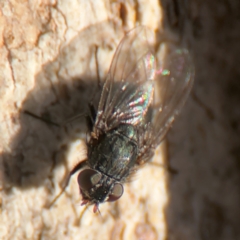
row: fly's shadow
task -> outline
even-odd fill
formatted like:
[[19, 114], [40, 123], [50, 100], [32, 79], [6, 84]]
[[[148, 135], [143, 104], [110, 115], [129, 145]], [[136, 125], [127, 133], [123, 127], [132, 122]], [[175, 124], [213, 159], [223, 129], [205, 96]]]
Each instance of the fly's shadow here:
[[[115, 46], [112, 45], [116, 31], [108, 22], [103, 23], [89, 27], [80, 32], [69, 44], [62, 48], [58, 57], [52, 61], [43, 66], [42, 71], [37, 74], [35, 78], [35, 87], [27, 96], [23, 103], [19, 114], [20, 130], [16, 136], [14, 136], [10, 144], [11, 152], [6, 152], [2, 154], [3, 164], [3, 168], [4, 190], [9, 193], [12, 186], [16, 186], [22, 189], [44, 185], [46, 179], [51, 180], [52, 169], [67, 161], [66, 154], [70, 142], [80, 137], [85, 138], [87, 130], [85, 117], [89, 112], [89, 103], [91, 103], [96, 107], [100, 97], [101, 89], [101, 84], [99, 84], [98, 68], [103, 70], [103, 63], [106, 64], [104, 71], [99, 71], [101, 80], [104, 80], [111, 61], [111, 55], [113, 54]], [[36, 119], [23, 113], [24, 109], [50, 122], [54, 122], [60, 125], [69, 119], [78, 115], [83, 117], [77, 118], [65, 127], [58, 127]], [[106, 53], [109, 53], [109, 65], [106, 59]]]

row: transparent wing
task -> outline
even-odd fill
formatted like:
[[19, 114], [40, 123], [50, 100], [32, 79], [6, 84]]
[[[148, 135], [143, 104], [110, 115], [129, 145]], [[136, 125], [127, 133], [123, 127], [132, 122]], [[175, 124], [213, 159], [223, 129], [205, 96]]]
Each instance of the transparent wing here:
[[150, 118], [153, 135], [148, 143], [151, 144], [158, 145], [162, 140], [184, 104], [189, 94], [193, 84], [194, 74], [194, 69], [193, 62], [188, 51], [186, 49], [182, 49], [175, 45], [170, 42], [166, 42], [161, 44], [159, 50], [156, 54], [157, 60], [157, 65], [155, 77], [155, 92], [154, 100], [152, 104], [152, 117]]
[[[154, 55], [151, 47], [154, 42], [154, 36], [148, 28], [144, 27], [137, 27], [128, 33], [120, 43], [114, 55], [107, 79], [104, 85], [100, 100], [95, 126], [95, 131], [98, 129], [105, 131], [116, 127], [122, 123], [132, 124], [138, 127], [141, 137], [140, 142], [140, 148], [144, 146], [144, 149], [153, 149], [160, 143], [183, 105], [191, 89], [193, 81], [194, 69], [188, 50], [178, 48], [177, 46], [166, 40], [160, 44], [158, 49]], [[148, 150], [142, 153], [143, 158], [150, 155]]]
[[127, 34], [120, 43], [114, 55], [107, 79], [104, 85], [98, 109], [98, 112], [95, 127], [107, 130], [115, 127], [121, 123], [127, 123], [135, 125], [139, 124], [144, 117], [152, 101], [154, 89], [154, 85], [155, 59], [150, 48], [154, 38], [152, 32], [145, 27], [140, 26], [134, 29]]

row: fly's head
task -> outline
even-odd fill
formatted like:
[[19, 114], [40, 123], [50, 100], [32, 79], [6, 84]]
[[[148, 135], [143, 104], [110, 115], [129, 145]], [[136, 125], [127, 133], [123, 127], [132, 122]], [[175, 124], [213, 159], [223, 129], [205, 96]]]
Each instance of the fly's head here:
[[82, 205], [89, 204], [93, 204], [94, 206], [93, 210], [95, 213], [98, 209], [99, 204], [105, 202], [112, 202], [118, 200], [122, 195], [124, 190], [122, 184], [107, 176], [95, 170], [91, 169], [85, 169], [79, 173], [78, 178], [78, 182], [80, 190], [80, 194], [81, 193], [83, 198]]

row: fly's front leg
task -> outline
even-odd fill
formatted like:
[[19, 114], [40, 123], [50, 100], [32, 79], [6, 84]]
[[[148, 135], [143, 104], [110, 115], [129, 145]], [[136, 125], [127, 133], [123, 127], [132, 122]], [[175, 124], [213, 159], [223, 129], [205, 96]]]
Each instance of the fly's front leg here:
[[87, 166], [87, 160], [84, 160], [80, 162], [71, 170], [66, 179], [65, 182], [64, 186], [60, 192], [47, 207], [50, 208], [58, 199], [63, 193], [67, 187], [69, 183], [71, 178], [75, 173], [79, 171], [83, 168]]

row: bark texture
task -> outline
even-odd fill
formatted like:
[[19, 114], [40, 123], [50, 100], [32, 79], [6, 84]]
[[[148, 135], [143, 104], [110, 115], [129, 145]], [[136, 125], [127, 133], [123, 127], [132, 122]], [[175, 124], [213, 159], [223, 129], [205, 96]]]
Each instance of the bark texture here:
[[[212, 240], [240, 239], [240, 210], [239, 206], [240, 186], [240, 145], [239, 108], [240, 102], [239, 65], [240, 47], [239, 43], [240, 31], [240, 3], [236, 0], [214, 1], [183, 0], [119, 1], [87, 1], [83, 0], [59, 1], [42, 0], [22, 1], [13, 0], [0, 2], [0, 173], [0, 239], [131, 239]], [[119, 41], [127, 30], [139, 24], [147, 25], [155, 31], [170, 30], [192, 51], [196, 72], [194, 89], [187, 103], [169, 135], [167, 156], [171, 166], [178, 171], [178, 174], [170, 174], [162, 168], [150, 164], [140, 170], [135, 181], [125, 185], [125, 192], [122, 198], [115, 203], [108, 203], [100, 205], [101, 215], [93, 214], [91, 208], [85, 210], [80, 205], [80, 198], [75, 176], [66, 191], [51, 209], [45, 207], [60, 190], [61, 185], [70, 169], [87, 154], [84, 147], [85, 133], [85, 125], [82, 119], [66, 129], [55, 127], [21, 113], [24, 109], [55, 122], [63, 122], [78, 113], [84, 113], [97, 85], [97, 65], [100, 73], [100, 79], [104, 81], [114, 52]], [[155, 163], [162, 163], [164, 158], [161, 153], [163, 146], [156, 150]]]

